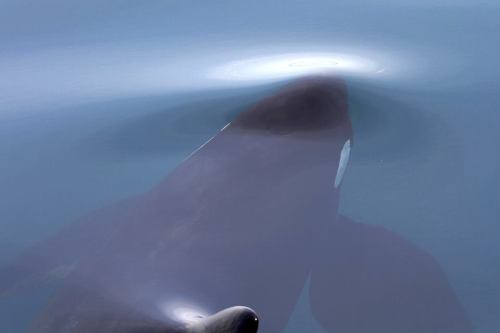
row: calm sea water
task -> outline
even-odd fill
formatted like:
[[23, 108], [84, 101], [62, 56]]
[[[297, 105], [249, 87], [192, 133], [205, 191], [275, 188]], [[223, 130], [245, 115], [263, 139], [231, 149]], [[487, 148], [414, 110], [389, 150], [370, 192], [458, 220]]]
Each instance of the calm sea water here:
[[[346, 79], [355, 138], [350, 166], [342, 189], [341, 212], [360, 222], [387, 227], [424, 248], [439, 261], [479, 333], [497, 332], [500, 328], [500, 178], [498, 174], [500, 131], [500, 61], [500, 5], [495, 1], [257, 1], [248, 3], [229, 1], [206, 2], [196, 1], [17, 1], [2, 0], [0, 6], [0, 265], [5, 265], [25, 249], [49, 237], [88, 212], [149, 189], [241, 111], [293, 77], [329, 71]], [[0, 298], [0, 332], [23, 332], [50, 295], [50, 288]], [[288, 331], [320, 331], [310, 316], [304, 296], [290, 321]]]

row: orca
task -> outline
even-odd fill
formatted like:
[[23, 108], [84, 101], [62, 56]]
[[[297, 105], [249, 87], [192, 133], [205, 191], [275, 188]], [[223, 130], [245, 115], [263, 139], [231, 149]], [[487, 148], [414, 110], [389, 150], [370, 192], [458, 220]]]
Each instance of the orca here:
[[[142, 322], [135, 319], [113, 324], [113, 329], [125, 333], [166, 333], [170, 332], [179, 333], [255, 333], [258, 331], [259, 321], [257, 314], [252, 309], [242, 306], [235, 306], [222, 310], [210, 316], [203, 316], [199, 315], [188, 320], [175, 322], [165, 323]], [[95, 332], [105, 331], [106, 327], [96, 327]], [[103, 324], [100, 320], [99, 324]]]
[[[438, 263], [427, 253], [397, 235], [382, 228], [356, 223], [338, 214], [341, 184], [354, 138], [348, 112], [348, 93], [343, 79], [316, 77], [302, 79], [292, 83], [243, 112], [215, 136], [194, 152], [162, 181], [148, 192], [94, 212], [18, 258], [0, 272], [0, 293], [11, 292], [43, 278], [57, 278], [62, 282], [50, 301], [31, 325], [31, 332], [125, 332], [136, 327], [142, 332], [177, 332], [189, 329], [195, 332], [253, 332], [258, 328], [247, 323], [249, 318], [257, 318], [252, 310], [259, 314], [258, 326], [265, 333], [282, 333], [308, 279], [312, 314], [327, 332], [416, 332], [464, 333], [473, 331], [465, 312]], [[233, 309], [186, 326], [175, 316], [176, 311], [191, 306], [213, 313], [221, 309]], [[237, 303], [246, 307], [233, 308]]]
[[256, 313], [252, 309], [241, 306], [236, 306], [223, 310], [211, 316], [194, 321], [186, 326], [189, 333], [256, 333], [258, 329], [259, 320]]

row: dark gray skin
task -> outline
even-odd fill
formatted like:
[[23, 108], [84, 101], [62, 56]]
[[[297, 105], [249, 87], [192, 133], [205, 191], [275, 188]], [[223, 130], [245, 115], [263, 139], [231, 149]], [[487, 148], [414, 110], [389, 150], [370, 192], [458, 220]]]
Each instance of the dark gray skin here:
[[341, 150], [345, 142], [353, 136], [347, 110], [347, 91], [341, 80], [317, 78], [296, 82], [243, 113], [209, 142], [189, 157], [161, 183], [149, 192], [97, 212], [24, 256], [0, 273], [0, 290], [6, 291], [23, 285], [27, 278], [38, 279], [46, 274], [62, 278], [63, 284], [32, 327], [33, 332], [177, 332], [180, 324], [161, 310], [163, 305], [181, 299], [208, 309], [211, 313], [236, 305], [250, 306], [259, 314], [261, 331], [265, 333], [282, 333], [307, 279], [311, 276], [310, 299], [313, 315], [328, 332], [416, 332], [463, 333], [472, 331], [464, 311], [438, 264], [427, 254], [410, 243], [383, 229], [355, 223], [337, 215], [339, 189], [334, 186]]
[[220, 311], [213, 315], [195, 320], [186, 326], [186, 330], [190, 333], [257, 333], [259, 325], [259, 320], [256, 313], [251, 308], [240, 306], [236, 306]]

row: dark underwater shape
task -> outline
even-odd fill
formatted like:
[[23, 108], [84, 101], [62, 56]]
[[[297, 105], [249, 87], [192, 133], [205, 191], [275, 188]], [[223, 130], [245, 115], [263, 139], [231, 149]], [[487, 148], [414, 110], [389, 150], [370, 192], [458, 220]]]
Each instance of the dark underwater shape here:
[[383, 229], [351, 222], [337, 214], [340, 181], [347, 162], [352, 134], [347, 108], [347, 92], [344, 83], [338, 79], [312, 78], [295, 82], [241, 114], [212, 139], [197, 150], [159, 184], [149, 192], [100, 210], [25, 254], [0, 273], [0, 292], [7, 292], [48, 277], [59, 277], [63, 283], [32, 326], [32, 332], [124, 332], [127, 327], [169, 328], [165, 332], [175, 332], [181, 320], [174, 315], [176, 307], [191, 305], [211, 313], [239, 304], [252, 308], [259, 314], [261, 331], [265, 333], [282, 332], [309, 277], [312, 314], [328, 332], [423, 332], [458, 333], [472, 331], [466, 315], [438, 264], [429, 255], [396, 235]]

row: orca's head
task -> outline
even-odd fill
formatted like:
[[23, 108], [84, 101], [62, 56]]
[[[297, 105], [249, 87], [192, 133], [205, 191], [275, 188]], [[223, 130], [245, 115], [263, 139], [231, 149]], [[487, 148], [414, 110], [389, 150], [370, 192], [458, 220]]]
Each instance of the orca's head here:
[[324, 77], [315, 77], [298, 80], [286, 86], [275, 94], [261, 101], [252, 108], [241, 114], [231, 123], [231, 131], [241, 136], [246, 136], [250, 137], [246, 146], [251, 154], [258, 157], [259, 162], [282, 164], [283, 168], [289, 170], [295, 168], [298, 173], [306, 170], [319, 173], [324, 178], [326, 172], [329, 176], [332, 183], [336, 189], [340, 185], [349, 157], [352, 140], [352, 129], [348, 111], [347, 91], [345, 83], [341, 79]]
[[242, 306], [236, 306], [222, 310], [212, 315], [201, 319], [191, 324], [188, 329], [189, 333], [256, 333], [259, 326], [259, 321], [255, 312], [250, 308]]

